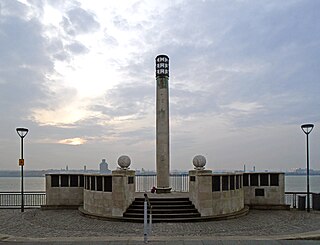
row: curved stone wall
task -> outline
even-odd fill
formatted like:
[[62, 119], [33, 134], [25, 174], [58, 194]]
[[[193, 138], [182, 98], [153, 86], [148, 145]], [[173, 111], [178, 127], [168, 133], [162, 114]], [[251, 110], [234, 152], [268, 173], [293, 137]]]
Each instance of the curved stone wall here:
[[266, 206], [281, 206], [285, 207], [285, 177], [284, 173], [274, 172], [254, 172], [250, 173], [243, 173], [243, 183], [245, 194], [245, 204], [251, 207]]
[[83, 204], [83, 194], [84, 180], [83, 175], [79, 174], [66, 174], [60, 173], [62, 174], [46, 174], [45, 179], [46, 177], [46, 207], [60, 207], [64, 206], [66, 207], [70, 207], [74, 206], [76, 208]]
[[84, 176], [83, 210], [93, 215], [101, 216], [118, 217], [122, 217], [126, 209], [127, 209], [134, 199], [135, 187], [135, 171], [129, 170], [114, 170], [111, 175], [106, 175], [88, 174]]
[[106, 175], [88, 174], [84, 176], [84, 184], [83, 203], [83, 207], [85, 211], [95, 214], [99, 215], [103, 215], [112, 216], [112, 175]]
[[230, 214], [242, 210], [244, 207], [244, 195], [242, 173], [234, 173], [212, 174], [212, 170], [193, 170], [189, 172], [190, 180], [189, 189], [189, 193], [190, 199], [201, 214], [201, 216], [214, 216]]
[[84, 196], [83, 194], [84, 202], [83, 207], [85, 211], [86, 211], [93, 214], [104, 216], [111, 216], [112, 214], [112, 208], [113, 204], [112, 199], [112, 193], [110, 192], [102, 192], [98, 191], [84, 190]]
[[[212, 175], [212, 215], [228, 214], [242, 210], [244, 207], [244, 191], [242, 181], [242, 174], [229, 173], [225, 174], [216, 174]], [[220, 188], [216, 187], [218, 180], [220, 180]]]

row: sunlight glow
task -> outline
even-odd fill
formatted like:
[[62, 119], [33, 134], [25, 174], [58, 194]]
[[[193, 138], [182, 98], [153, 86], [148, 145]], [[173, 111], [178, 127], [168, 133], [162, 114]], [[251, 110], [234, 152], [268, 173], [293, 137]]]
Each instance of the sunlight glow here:
[[64, 126], [72, 124], [84, 118], [88, 115], [88, 112], [84, 109], [80, 108], [82, 107], [78, 105], [70, 105], [64, 107], [53, 109], [47, 110], [49, 109], [35, 109], [32, 116], [35, 121], [41, 125]]
[[79, 138], [69, 138], [71, 139], [66, 139], [58, 141], [59, 144], [77, 145], [81, 145], [87, 142], [87, 140]]

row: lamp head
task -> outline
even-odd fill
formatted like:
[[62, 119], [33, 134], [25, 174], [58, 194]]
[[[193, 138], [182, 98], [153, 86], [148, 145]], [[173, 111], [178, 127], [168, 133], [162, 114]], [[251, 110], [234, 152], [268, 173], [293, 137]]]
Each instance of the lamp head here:
[[301, 125], [301, 128], [305, 134], [307, 134], [311, 133], [312, 129], [313, 131], [314, 125], [315, 124], [305, 124]]
[[159, 55], [155, 58], [156, 64], [156, 77], [169, 77], [169, 57], [166, 55]]
[[16, 130], [18, 134], [21, 138], [24, 138], [27, 134], [29, 130], [26, 128], [16, 128]]

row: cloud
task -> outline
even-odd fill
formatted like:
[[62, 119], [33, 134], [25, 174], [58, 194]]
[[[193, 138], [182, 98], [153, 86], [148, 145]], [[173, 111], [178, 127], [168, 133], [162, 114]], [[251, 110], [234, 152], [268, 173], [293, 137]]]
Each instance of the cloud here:
[[253, 113], [258, 110], [264, 107], [256, 102], [241, 102], [237, 101], [232, 103], [231, 104], [222, 106], [224, 108], [230, 109], [235, 111], [239, 111], [241, 113], [248, 114]]
[[75, 7], [67, 12], [65, 17], [63, 19], [62, 25], [68, 34], [73, 36], [79, 34], [88, 33], [96, 31], [99, 29], [100, 25], [96, 20], [94, 14], [79, 7]]
[[87, 140], [80, 138], [69, 138], [71, 139], [66, 139], [58, 141], [59, 144], [76, 145], [81, 145], [87, 142]]
[[[32, 108], [41, 104], [41, 100], [48, 96], [46, 84], [46, 74], [53, 72], [53, 63], [50, 59], [50, 54], [46, 52], [47, 43], [45, 38], [41, 35], [43, 29], [41, 24], [37, 18], [28, 18], [29, 14], [28, 7], [22, 4], [11, 13], [11, 8], [13, 4], [10, 0], [10, 4], [1, 4], [6, 14], [1, 16], [0, 27], [0, 57], [0, 96], [1, 110], [2, 115], [7, 114], [8, 124], [13, 118], [19, 120], [22, 118], [26, 118]], [[16, 14], [19, 10], [20, 15]], [[3, 125], [6, 127], [11, 125]]]
[[70, 51], [71, 52], [75, 55], [84, 54], [88, 52], [90, 50], [87, 47], [79, 42], [74, 42], [66, 46]]
[[115, 46], [119, 45], [119, 41], [118, 43], [117, 39], [110, 35], [106, 32], [105, 32], [104, 36], [104, 40], [106, 44], [111, 46]]
[[[15, 132], [12, 125], [25, 125], [31, 129], [28, 137], [35, 164], [43, 164], [43, 152], [48, 153], [47, 166], [55, 162], [92, 163], [106, 155], [115, 160], [120, 154], [128, 154], [139, 162], [137, 166], [154, 166], [155, 116], [155, 92], [154, 59], [157, 54], [164, 53], [170, 56], [170, 109], [173, 169], [177, 166], [184, 168], [196, 153], [207, 155], [209, 161], [222, 168], [233, 168], [243, 161], [272, 162], [270, 166], [279, 167], [279, 163], [297, 165], [304, 159], [298, 151], [299, 139], [295, 134], [296, 126], [303, 122], [318, 123], [320, 102], [318, 94], [320, 90], [318, 66], [320, 54], [319, 43], [320, 37], [318, 8], [320, 3], [310, 0], [269, 1], [265, 3], [258, 1], [234, 1], [232, 5], [222, 1], [166, 1], [159, 3], [151, 1], [116, 2], [94, 1], [49, 1], [1, 1], [0, 40], [0, 108], [2, 129], [0, 133], [2, 150], [12, 153], [1, 157], [1, 162], [10, 163], [14, 157]], [[67, 145], [56, 143], [63, 139], [78, 139], [88, 140], [83, 145], [71, 149]], [[289, 139], [290, 143], [286, 144], [281, 135]]]
[[144, 84], [140, 83], [136, 84], [132, 83], [120, 85], [112, 89], [108, 90], [103, 100], [104, 104], [99, 104], [93, 105], [91, 109], [95, 111], [99, 112], [111, 118], [122, 117], [128, 117], [137, 118], [142, 117], [150, 111], [154, 110], [154, 87], [150, 86], [150, 84]]

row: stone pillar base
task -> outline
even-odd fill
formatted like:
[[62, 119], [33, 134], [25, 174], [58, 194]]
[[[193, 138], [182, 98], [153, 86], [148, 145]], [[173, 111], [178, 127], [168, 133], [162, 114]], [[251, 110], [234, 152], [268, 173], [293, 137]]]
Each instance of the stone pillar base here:
[[167, 193], [171, 193], [171, 189], [173, 189], [171, 187], [163, 188], [157, 187], [156, 190], [157, 195], [158, 194]]

